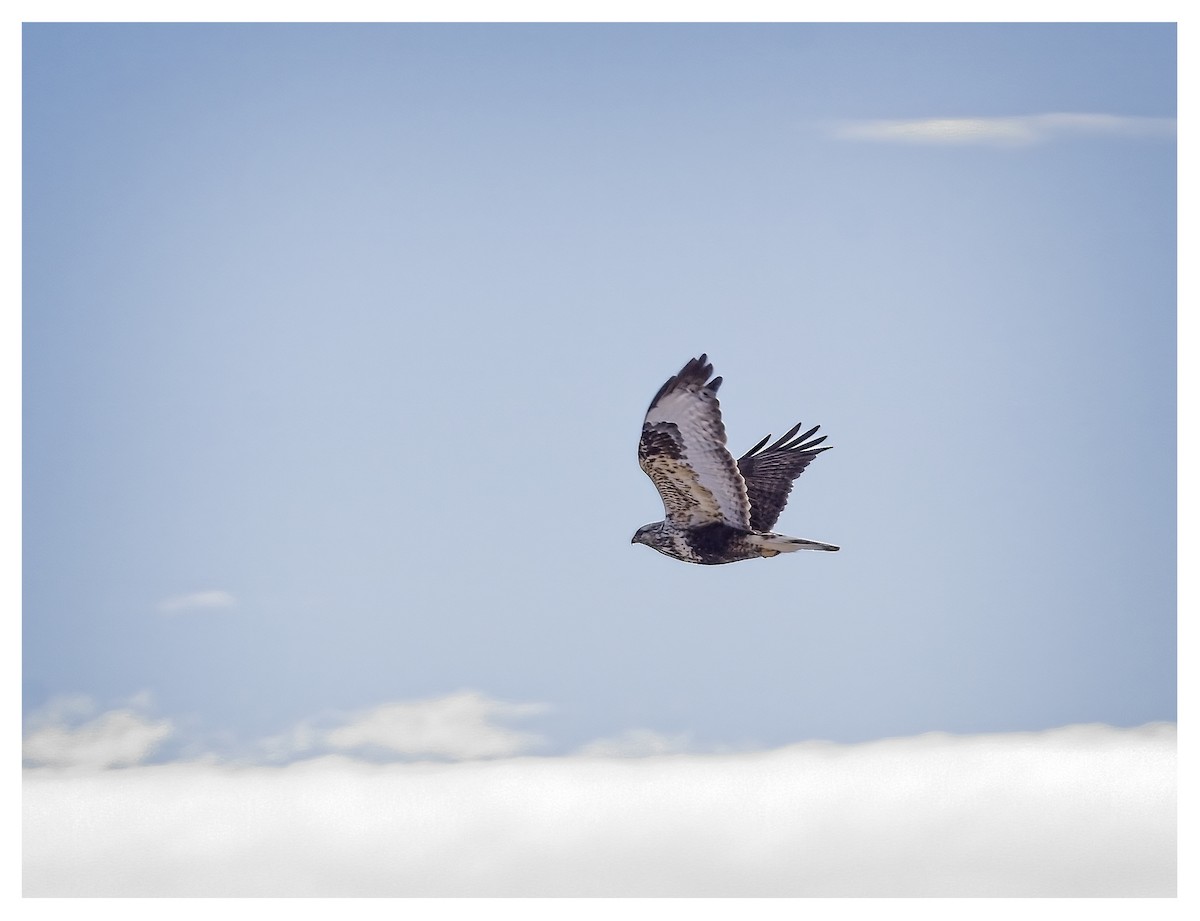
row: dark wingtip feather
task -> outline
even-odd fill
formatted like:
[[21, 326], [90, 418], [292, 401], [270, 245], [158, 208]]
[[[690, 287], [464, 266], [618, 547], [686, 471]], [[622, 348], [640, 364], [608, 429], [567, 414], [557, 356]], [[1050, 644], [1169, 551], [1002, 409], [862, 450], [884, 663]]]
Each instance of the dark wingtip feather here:
[[[816, 446], [825, 441], [828, 436], [824, 435], [812, 440], [808, 440], [820, 429], [819, 425], [812, 428], [800, 435], [795, 434], [802, 425], [798, 424], [788, 433], [768, 448], [765, 453], [781, 452], [796, 453], [820, 453], [813, 450]], [[823, 448], [819, 450], [826, 450], [829, 448]]]
[[792, 439], [795, 434], [801, 427], [802, 423], [799, 422], [781, 437], [777, 443], [779, 446]]
[[[796, 443], [804, 443], [819, 430], [820, 426], [818, 425], [813, 427], [803, 434], [794, 439]], [[800, 424], [799, 422], [792, 431], [794, 432], [800, 428]], [[827, 436], [822, 436], [822, 441], [825, 437]]]
[[713, 371], [713, 366], [708, 362], [707, 353], [702, 353], [699, 357], [690, 359], [677, 374], [668, 379], [658, 391], [650, 403], [650, 409], [654, 408], [662, 397], [680, 384], [698, 384], [706, 387], [715, 393], [722, 382], [722, 378], [718, 377], [709, 382], [709, 378]]
[[678, 375], [681, 380], [694, 381], [702, 384], [707, 382], [713, 370], [706, 353], [702, 353], [698, 358], [690, 359]]
[[744, 457], [749, 457], [753, 455], [766, 445], [772, 436], [768, 434], [745, 454]]
[[803, 434], [796, 437], [796, 433], [800, 428], [802, 423], [798, 423], [783, 436], [768, 447], [765, 447], [771, 438], [771, 434], [765, 437], [744, 455], [742, 459], [752, 459], [758, 456], [768, 454], [815, 454], [828, 449], [832, 446], [817, 449], [816, 446], [822, 444], [828, 436], [823, 435], [813, 440], [807, 440], [819, 430], [820, 426], [815, 426]]

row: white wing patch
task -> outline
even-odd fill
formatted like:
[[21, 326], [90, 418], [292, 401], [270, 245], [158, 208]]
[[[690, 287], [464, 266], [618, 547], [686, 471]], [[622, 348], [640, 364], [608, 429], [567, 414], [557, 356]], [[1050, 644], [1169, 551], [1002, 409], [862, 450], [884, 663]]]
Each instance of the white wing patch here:
[[657, 399], [646, 415], [639, 454], [641, 465], [662, 496], [668, 519], [679, 525], [693, 526], [719, 521], [744, 530], [750, 530], [750, 512], [745, 483], [733, 458], [725, 447], [726, 438], [715, 391], [704, 384], [705, 374], [698, 379], [678, 380]]

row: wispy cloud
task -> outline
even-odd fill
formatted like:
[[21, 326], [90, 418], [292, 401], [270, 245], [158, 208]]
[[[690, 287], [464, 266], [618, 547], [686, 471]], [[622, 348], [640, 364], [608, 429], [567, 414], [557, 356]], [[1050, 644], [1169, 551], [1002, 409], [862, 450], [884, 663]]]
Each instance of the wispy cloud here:
[[831, 126], [830, 131], [836, 138], [872, 142], [944, 145], [1027, 146], [1072, 137], [1172, 137], [1176, 130], [1176, 119], [1088, 113], [1048, 113], [1032, 115], [1001, 117], [960, 117], [895, 120], [856, 120], [839, 122]]
[[227, 609], [236, 605], [236, 599], [230, 593], [220, 590], [210, 590], [174, 596], [165, 599], [158, 604], [158, 610], [163, 613], [173, 614], [194, 611]]
[[146, 759], [173, 731], [171, 721], [151, 719], [142, 712], [148, 701], [144, 694], [130, 701], [131, 706], [107, 711], [87, 721], [96, 709], [94, 701], [82, 695], [71, 695], [54, 699], [28, 718], [29, 729], [23, 743], [23, 758], [27, 765], [93, 770], [136, 765]]
[[[857, 745], [806, 743], [768, 752], [633, 758], [602, 757], [510, 758], [462, 763], [371, 764], [337, 754], [275, 767], [210, 763], [139, 766], [84, 775], [46, 768], [26, 771], [24, 787], [24, 883], [26, 896], [475, 896], [1170, 896], [1175, 894], [1175, 726], [1155, 724], [1136, 729], [1078, 725], [1048, 732], [968, 736], [936, 734]], [[390, 732], [362, 719], [359, 738], [391, 738]]]
[[342, 725], [324, 734], [324, 741], [333, 748], [344, 750], [365, 750], [376, 749], [407, 756], [435, 756], [458, 760], [503, 757], [524, 753], [542, 743], [541, 736], [511, 729], [500, 723], [545, 712], [546, 707], [540, 704], [512, 703], [496, 700], [474, 691], [463, 691], [446, 696], [417, 701], [388, 703], [353, 715]]
[[[429, 699], [390, 702], [352, 713], [329, 712], [315, 719], [301, 721], [283, 732], [254, 742], [249, 756], [242, 751], [211, 751], [194, 739], [184, 747], [189, 752], [203, 751], [206, 761], [234, 764], [280, 764], [332, 754], [346, 754], [356, 759], [377, 763], [429, 759], [455, 761], [512, 757], [534, 751], [547, 742], [541, 735], [513, 728], [508, 724], [546, 712], [548, 705], [502, 701], [469, 689]], [[86, 695], [63, 695], [53, 698], [25, 719], [24, 755], [27, 766], [103, 768], [124, 767], [144, 762], [173, 731], [172, 721], [148, 717], [152, 702], [148, 691], [122, 701], [120, 706], [99, 714], [96, 702]], [[662, 753], [663, 745], [641, 740], [644, 753]], [[618, 753], [613, 744], [603, 745], [606, 753]]]

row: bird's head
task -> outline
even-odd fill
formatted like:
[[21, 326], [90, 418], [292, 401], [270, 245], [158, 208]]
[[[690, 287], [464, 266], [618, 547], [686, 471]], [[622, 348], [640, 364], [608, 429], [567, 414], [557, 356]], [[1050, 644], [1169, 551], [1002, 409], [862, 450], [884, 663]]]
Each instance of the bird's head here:
[[652, 547], [656, 545], [661, 529], [663, 522], [657, 522], [644, 525], [638, 529], [631, 540], [631, 544], [642, 543]]

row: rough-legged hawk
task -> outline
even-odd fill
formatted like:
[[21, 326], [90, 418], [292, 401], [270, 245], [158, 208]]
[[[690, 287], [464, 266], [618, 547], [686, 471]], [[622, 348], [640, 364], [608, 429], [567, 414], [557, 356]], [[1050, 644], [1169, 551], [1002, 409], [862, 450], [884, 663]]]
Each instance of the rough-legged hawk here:
[[817, 447], [827, 436], [808, 440], [818, 431], [819, 425], [798, 436], [799, 424], [767, 448], [770, 434], [736, 462], [725, 446], [726, 438], [716, 393], [723, 378], [709, 379], [713, 370], [705, 354], [691, 360], [657, 392], [647, 411], [639, 445], [639, 462], [661, 495], [666, 511], [665, 520], [642, 526], [631, 539], [681, 561], [703, 564], [721, 564], [799, 550], [837, 551], [837, 545], [785, 536], [771, 531], [786, 503], [792, 484], [816, 455], [830, 447]]

